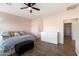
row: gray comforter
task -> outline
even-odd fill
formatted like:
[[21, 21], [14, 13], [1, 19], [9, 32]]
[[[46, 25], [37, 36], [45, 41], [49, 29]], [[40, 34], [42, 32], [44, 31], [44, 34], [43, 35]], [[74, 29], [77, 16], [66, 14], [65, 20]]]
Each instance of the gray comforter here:
[[35, 38], [35, 37], [31, 35], [24, 35], [20, 36], [17, 36], [9, 38], [1, 42], [0, 43], [0, 50], [4, 50], [2, 51], [6, 52], [12, 49], [13, 47], [14, 49], [14, 46], [18, 43], [29, 40], [33, 40], [34, 42]]

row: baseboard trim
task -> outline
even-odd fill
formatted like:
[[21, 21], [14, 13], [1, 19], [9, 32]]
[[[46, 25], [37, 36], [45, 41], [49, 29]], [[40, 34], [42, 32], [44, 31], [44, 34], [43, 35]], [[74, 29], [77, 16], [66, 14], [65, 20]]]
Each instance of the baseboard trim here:
[[77, 55], [78, 56], [79, 56], [79, 52], [78, 49], [75, 49], [75, 51]]
[[57, 44], [59, 43], [53, 43], [41, 40], [43, 42], [54, 44], [58, 45]]

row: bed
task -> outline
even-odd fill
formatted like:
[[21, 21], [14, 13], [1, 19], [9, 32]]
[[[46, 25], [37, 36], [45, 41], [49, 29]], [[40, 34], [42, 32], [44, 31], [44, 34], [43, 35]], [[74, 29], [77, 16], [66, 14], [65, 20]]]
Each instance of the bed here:
[[3, 56], [7, 56], [12, 54], [15, 53], [15, 45], [18, 43], [30, 40], [35, 41], [36, 37], [35, 39], [35, 36], [31, 35], [22, 35], [20, 36], [16, 36], [8, 38], [5, 40], [1, 40], [0, 45], [0, 55]]

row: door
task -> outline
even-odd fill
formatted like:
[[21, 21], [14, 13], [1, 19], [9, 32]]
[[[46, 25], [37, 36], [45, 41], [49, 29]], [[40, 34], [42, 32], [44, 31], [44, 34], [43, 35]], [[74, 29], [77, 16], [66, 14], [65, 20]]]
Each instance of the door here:
[[72, 23], [64, 23], [64, 36], [66, 36], [71, 37], [72, 35]]

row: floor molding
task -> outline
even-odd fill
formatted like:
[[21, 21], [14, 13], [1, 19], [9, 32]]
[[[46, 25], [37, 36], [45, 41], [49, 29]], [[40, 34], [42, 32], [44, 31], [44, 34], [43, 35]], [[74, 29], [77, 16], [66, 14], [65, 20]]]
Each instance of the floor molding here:
[[79, 56], [79, 52], [78, 49], [75, 49], [75, 51], [77, 55], [78, 56]]

